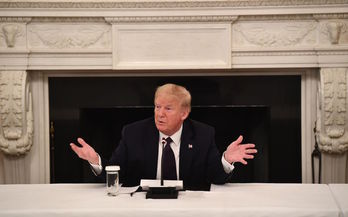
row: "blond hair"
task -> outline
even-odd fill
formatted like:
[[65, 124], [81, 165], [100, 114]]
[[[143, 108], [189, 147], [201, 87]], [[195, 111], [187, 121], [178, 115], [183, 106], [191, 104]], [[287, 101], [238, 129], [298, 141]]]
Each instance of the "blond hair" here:
[[180, 102], [182, 107], [188, 109], [189, 113], [191, 110], [191, 95], [190, 93], [185, 87], [178, 85], [170, 83], [168, 83], [161, 86], [157, 87], [155, 94], [155, 99], [156, 99], [158, 95], [163, 94], [174, 96], [178, 98]]

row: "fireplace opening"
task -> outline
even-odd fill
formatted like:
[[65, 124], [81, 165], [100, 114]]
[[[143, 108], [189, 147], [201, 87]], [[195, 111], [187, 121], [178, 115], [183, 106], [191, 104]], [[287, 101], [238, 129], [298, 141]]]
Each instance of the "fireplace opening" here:
[[51, 149], [51, 183], [94, 182], [104, 182], [93, 175], [88, 164], [77, 157], [70, 149], [69, 142], [76, 142], [76, 138], [81, 136], [105, 157], [109, 157], [112, 151], [118, 144], [121, 134], [121, 129], [124, 125], [153, 115], [153, 94], [157, 86], [169, 82], [185, 85], [192, 95], [192, 110], [190, 118], [212, 125], [216, 132], [216, 144], [221, 152], [242, 133], [245, 142], [251, 142], [255, 143], [259, 151], [254, 160], [249, 161], [248, 165], [235, 164], [236, 168], [234, 173], [233, 182], [284, 182], [301, 183], [301, 75], [283, 75], [281, 76], [190, 76], [162, 77], [158, 76], [132, 77], [49, 77], [50, 113], [50, 119], [52, 130], [50, 145]]

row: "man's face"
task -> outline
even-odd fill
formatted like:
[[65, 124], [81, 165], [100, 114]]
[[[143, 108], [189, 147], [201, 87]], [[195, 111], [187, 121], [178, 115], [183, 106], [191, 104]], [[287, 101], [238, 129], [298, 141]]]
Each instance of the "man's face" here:
[[163, 94], [159, 94], [155, 100], [155, 107], [154, 111], [155, 117], [155, 123], [158, 130], [163, 133], [169, 136], [170, 136], [180, 129], [180, 127], [185, 119], [187, 118], [188, 114], [188, 110], [182, 107], [178, 98], [174, 96]]

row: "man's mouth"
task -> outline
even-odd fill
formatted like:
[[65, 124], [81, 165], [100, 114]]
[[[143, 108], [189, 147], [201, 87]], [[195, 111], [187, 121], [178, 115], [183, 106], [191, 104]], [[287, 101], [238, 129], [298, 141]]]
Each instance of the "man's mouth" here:
[[165, 124], [165, 122], [163, 121], [158, 120], [158, 123], [161, 124]]

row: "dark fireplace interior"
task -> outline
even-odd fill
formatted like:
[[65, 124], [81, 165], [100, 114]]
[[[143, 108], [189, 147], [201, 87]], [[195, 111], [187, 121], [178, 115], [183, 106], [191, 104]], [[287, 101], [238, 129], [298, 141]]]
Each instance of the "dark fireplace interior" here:
[[51, 128], [50, 155], [51, 183], [105, 182], [93, 175], [88, 164], [79, 158], [70, 150], [69, 142], [76, 142], [77, 137], [82, 137], [95, 148], [98, 153], [107, 158], [118, 144], [123, 126], [128, 123], [146, 118], [153, 115], [153, 95], [157, 86], [170, 82], [185, 86], [192, 93], [192, 110], [190, 118], [206, 123], [214, 127], [216, 132], [216, 144], [221, 152], [240, 135], [244, 135], [244, 143], [256, 143], [258, 153], [253, 160], [249, 160], [247, 165], [235, 164], [236, 168], [233, 177], [233, 182], [301, 183], [301, 75], [244, 76], [179, 76], [79, 77], [49, 77], [50, 118]]

